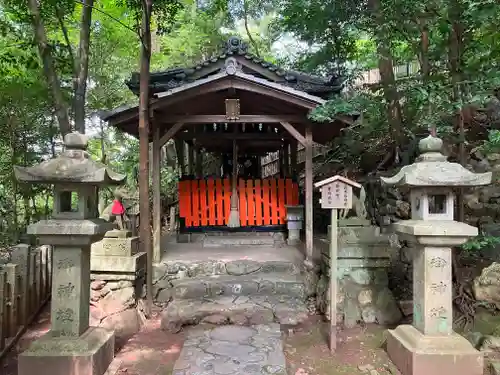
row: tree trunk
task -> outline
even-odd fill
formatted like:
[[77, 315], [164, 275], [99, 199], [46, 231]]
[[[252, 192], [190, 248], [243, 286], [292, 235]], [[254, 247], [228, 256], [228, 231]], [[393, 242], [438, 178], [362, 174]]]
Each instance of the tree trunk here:
[[369, 4], [374, 18], [375, 22], [379, 27], [376, 28], [376, 37], [378, 60], [378, 66], [380, 74], [381, 84], [387, 105], [386, 110], [389, 124], [396, 148], [396, 163], [399, 159], [399, 151], [404, 140], [404, 135], [402, 129], [402, 111], [399, 99], [399, 94], [396, 85], [396, 81], [393, 69], [393, 58], [389, 43], [386, 36], [383, 31], [384, 20], [381, 11], [380, 0], [371, 0]]
[[92, 12], [94, 0], [83, 0], [80, 27], [80, 36], [79, 47], [77, 56], [76, 85], [74, 95], [74, 103], [75, 129], [81, 133], [85, 133], [85, 103], [87, 84], [89, 57], [90, 37]]
[[[418, 21], [421, 35], [421, 41], [420, 45], [421, 49], [420, 54], [420, 58], [422, 77], [422, 81], [427, 89], [429, 90], [430, 71], [429, 50], [429, 32], [427, 22], [424, 18]], [[432, 123], [429, 128], [429, 133], [436, 138], [437, 134], [436, 124]], [[432, 103], [429, 101], [427, 104], [427, 112], [422, 115], [427, 115], [431, 118], [432, 108]]]
[[43, 64], [45, 76], [51, 90], [53, 98], [56, 116], [58, 121], [60, 130], [63, 136], [71, 131], [71, 126], [68, 114], [68, 109], [67, 104], [64, 99], [59, 80], [55, 68], [54, 62], [49, 47], [45, 28], [42, 22], [38, 1], [36, 0], [28, 0], [28, 7], [31, 14], [35, 37], [41, 59]]
[[147, 252], [147, 296], [146, 313], [150, 318], [152, 307], [152, 255], [150, 221], [149, 186], [149, 124], [150, 120], [149, 111], [149, 84], [150, 68], [151, 46], [151, 32], [150, 27], [152, 4], [152, 0], [142, 0], [141, 52], [140, 67], [140, 88], [139, 111], [139, 123], [140, 157], [139, 180], [140, 210], [140, 236], [143, 248], [143, 251]]
[[[452, 26], [449, 38], [449, 64], [453, 89], [452, 96], [453, 102], [457, 103], [461, 102], [462, 96], [461, 84], [462, 76], [461, 72], [462, 62], [462, 53], [461, 53], [463, 37], [463, 28], [461, 22], [462, 10], [458, 1], [451, 1], [449, 5], [449, 20]], [[456, 126], [459, 136], [459, 160], [461, 165], [466, 165], [465, 134], [462, 104], [460, 104], [460, 110], [455, 114], [456, 122]], [[458, 221], [464, 221], [465, 217], [463, 198], [463, 190], [460, 188], [457, 198], [457, 205]]]

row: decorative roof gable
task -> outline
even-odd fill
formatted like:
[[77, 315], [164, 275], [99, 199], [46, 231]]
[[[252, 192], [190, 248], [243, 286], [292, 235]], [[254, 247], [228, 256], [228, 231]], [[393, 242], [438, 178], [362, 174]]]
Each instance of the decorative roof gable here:
[[[150, 89], [154, 95], [184, 85], [220, 72], [225, 69], [227, 59], [232, 58], [242, 72], [290, 87], [297, 90], [323, 97], [330, 94], [339, 92], [343, 88], [338, 76], [334, 76], [329, 79], [290, 70], [283, 69], [248, 52], [248, 45], [238, 37], [232, 36], [226, 43], [221, 53], [190, 68], [176, 68], [150, 74]], [[139, 95], [139, 73], [133, 73], [131, 79], [126, 83], [130, 90]]]

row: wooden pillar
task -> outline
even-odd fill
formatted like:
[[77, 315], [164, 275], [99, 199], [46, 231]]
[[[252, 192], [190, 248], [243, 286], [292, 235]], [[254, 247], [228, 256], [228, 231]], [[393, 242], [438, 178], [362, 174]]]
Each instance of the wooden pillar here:
[[313, 267], [313, 148], [312, 129], [311, 124], [306, 124], [305, 133], [305, 206], [305, 217], [306, 223], [305, 227], [306, 247], [306, 258], [305, 263], [306, 267]]
[[152, 147], [153, 151], [152, 164], [152, 174], [153, 196], [153, 262], [160, 262], [161, 258], [161, 197], [160, 193], [161, 189], [161, 156], [160, 133], [159, 127], [157, 123], [153, 123], [153, 143]]
[[291, 175], [296, 177], [298, 178], [297, 173], [298, 175], [297, 162], [297, 156], [298, 144], [297, 140], [292, 140], [290, 144], [290, 166], [291, 172], [290, 170]]
[[203, 156], [202, 152], [200, 148], [197, 148], [196, 151], [196, 177], [199, 178], [203, 178]]
[[278, 161], [277, 159], [278, 167], [278, 173], [280, 178], [283, 178], [284, 176], [284, 153], [283, 144], [282, 146], [278, 151]]
[[183, 177], [185, 174], [185, 165], [184, 146], [184, 142], [183, 140], [175, 139], [175, 145], [177, 157], [177, 160], [180, 173], [180, 177]]
[[218, 170], [217, 175], [219, 178], [223, 178], [224, 176], [223, 170], [224, 158], [222, 154], [218, 156]]
[[194, 145], [192, 144], [187, 144], [188, 153], [187, 162], [187, 173], [190, 175], [194, 176], [195, 172], [194, 167]]
[[284, 144], [283, 155], [284, 175], [285, 179], [286, 178], [290, 177], [290, 164], [289, 151], [290, 143], [289, 141], [285, 141]]

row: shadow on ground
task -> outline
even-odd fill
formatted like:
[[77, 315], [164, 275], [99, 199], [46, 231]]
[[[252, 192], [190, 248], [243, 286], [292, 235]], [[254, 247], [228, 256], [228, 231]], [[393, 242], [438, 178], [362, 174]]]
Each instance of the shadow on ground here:
[[152, 318], [148, 320], [140, 332], [130, 339], [121, 349], [116, 355], [115, 361], [120, 366], [117, 374], [124, 375], [170, 375], [182, 348], [185, 336], [183, 331], [177, 334], [169, 333], [161, 330], [159, 312], [154, 312]]
[[384, 349], [385, 340], [383, 335], [386, 328], [376, 325], [371, 325], [349, 329], [339, 329], [337, 339], [337, 350], [332, 356], [328, 347], [329, 337], [329, 323], [322, 320], [320, 316], [315, 316], [299, 328], [285, 331], [285, 354], [287, 359], [288, 375], [347, 375], [364, 374], [375, 375], [374, 369], [378, 375], [401, 375], [389, 359]]

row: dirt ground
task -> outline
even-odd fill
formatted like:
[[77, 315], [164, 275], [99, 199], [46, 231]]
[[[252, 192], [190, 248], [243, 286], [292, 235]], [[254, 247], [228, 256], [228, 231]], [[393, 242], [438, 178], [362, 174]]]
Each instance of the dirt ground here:
[[[401, 375], [389, 359], [383, 347], [385, 342], [384, 337], [385, 328], [377, 325], [371, 325], [350, 329], [342, 329], [338, 331], [338, 341], [336, 354], [331, 355], [328, 346], [328, 323], [324, 322], [319, 316], [315, 316], [298, 328], [283, 328], [284, 336], [284, 348], [287, 361], [287, 371], [288, 375]], [[116, 357], [107, 375], [171, 375], [174, 364], [180, 353], [185, 337], [185, 331], [175, 334], [166, 333], [160, 329], [160, 319], [157, 313], [127, 344], [116, 353]], [[21, 352], [35, 339], [47, 332], [50, 326], [49, 315], [48, 311], [44, 311], [18, 344], [4, 360], [0, 368], [0, 375], [17, 375], [17, 353]], [[490, 375], [486, 365], [485, 375]], [[491, 327], [492, 322], [488, 322], [487, 327]], [[487, 328], [481, 327], [482, 332]], [[499, 319], [494, 319], [497, 324]]]
[[375, 375], [374, 371], [381, 375], [401, 375], [392, 364], [383, 348], [384, 341], [384, 328], [377, 325], [369, 325], [365, 327], [338, 330], [337, 347], [335, 354], [331, 356], [328, 344], [329, 325], [319, 317], [312, 317], [307, 323], [297, 329], [285, 331], [285, 354], [287, 358], [288, 375], [325, 375], [364, 374]]

